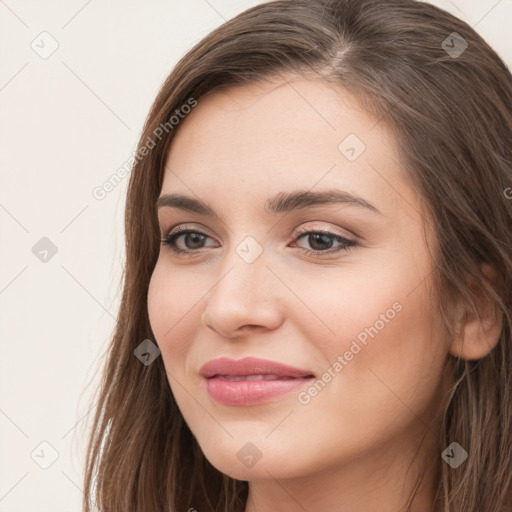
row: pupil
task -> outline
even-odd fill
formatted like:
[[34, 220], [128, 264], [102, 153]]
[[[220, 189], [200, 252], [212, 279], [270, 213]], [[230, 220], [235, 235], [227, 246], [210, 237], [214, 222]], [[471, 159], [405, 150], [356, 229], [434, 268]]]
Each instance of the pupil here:
[[[192, 249], [200, 247], [201, 242], [204, 237], [203, 235], [196, 233], [191, 233], [187, 234], [186, 238], [188, 237], [189, 240], [192, 239], [192, 246], [191, 248], [189, 243], [184, 244], [190, 249]], [[198, 243], [199, 245], [198, 247], [194, 246], [195, 243]]]
[[323, 242], [327, 244], [329, 249], [332, 244], [332, 241], [329, 235], [323, 234], [312, 234], [314, 235], [309, 235], [309, 240], [310, 244], [313, 248], [315, 250], [325, 249], [327, 247], [320, 245], [321, 246], [315, 248], [315, 244], [319, 239], [321, 243]]

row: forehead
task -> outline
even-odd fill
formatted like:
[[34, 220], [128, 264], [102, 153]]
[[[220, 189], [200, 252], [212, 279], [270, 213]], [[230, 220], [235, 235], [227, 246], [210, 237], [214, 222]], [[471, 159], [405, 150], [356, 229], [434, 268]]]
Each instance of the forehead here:
[[227, 87], [213, 92], [198, 100], [198, 104], [179, 125], [167, 157], [162, 193], [175, 192], [205, 194], [212, 198], [229, 196], [232, 202], [236, 197], [261, 196], [262, 201], [276, 192], [299, 188], [305, 189], [335, 187], [372, 198], [386, 210], [383, 200], [392, 191], [406, 186], [400, 179], [396, 145], [381, 123], [362, 109], [356, 98], [343, 89], [330, 86], [322, 82], [286, 76], [278, 80], [248, 85]]

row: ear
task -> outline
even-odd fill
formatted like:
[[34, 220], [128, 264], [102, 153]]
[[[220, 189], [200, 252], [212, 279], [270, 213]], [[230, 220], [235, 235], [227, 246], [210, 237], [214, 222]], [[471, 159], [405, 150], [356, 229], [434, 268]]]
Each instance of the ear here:
[[[467, 360], [476, 360], [485, 357], [497, 344], [501, 335], [503, 320], [503, 314], [497, 303], [490, 298], [485, 296], [483, 286], [480, 284], [479, 286], [473, 285], [476, 310], [469, 305], [459, 309], [457, 321], [457, 336], [452, 342], [450, 349], [450, 353], [454, 356]], [[481, 267], [483, 273], [492, 281], [496, 281], [496, 273], [493, 267], [487, 264], [482, 264]]]

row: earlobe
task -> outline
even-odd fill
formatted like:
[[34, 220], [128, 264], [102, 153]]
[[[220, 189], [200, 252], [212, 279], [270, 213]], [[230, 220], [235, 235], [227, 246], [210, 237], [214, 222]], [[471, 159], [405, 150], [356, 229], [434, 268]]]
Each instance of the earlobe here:
[[[501, 310], [496, 302], [486, 295], [482, 284], [476, 288], [474, 296], [476, 311], [470, 304], [461, 309], [457, 323], [457, 335], [450, 347], [450, 354], [456, 357], [467, 360], [475, 360], [480, 359], [488, 355], [497, 344], [500, 338], [503, 322], [503, 315]], [[487, 264], [482, 264], [481, 269], [488, 278], [494, 281], [496, 280], [496, 273], [494, 269]]]

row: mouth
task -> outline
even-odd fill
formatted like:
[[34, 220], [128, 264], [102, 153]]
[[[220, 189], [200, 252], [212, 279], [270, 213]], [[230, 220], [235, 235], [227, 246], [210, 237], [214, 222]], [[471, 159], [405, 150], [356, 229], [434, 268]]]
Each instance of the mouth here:
[[235, 360], [227, 358], [219, 358], [208, 362], [200, 368], [199, 373], [206, 378], [221, 376], [226, 377], [268, 377], [270, 381], [282, 378], [293, 378], [314, 377], [314, 374], [310, 371], [297, 368], [278, 362], [251, 357], [247, 357], [239, 360]]
[[257, 374], [253, 375], [240, 375], [236, 376], [224, 375], [215, 375], [209, 378], [217, 378], [226, 380], [231, 381], [259, 381], [263, 380], [267, 381], [274, 380], [289, 380], [296, 379], [296, 377], [289, 377], [285, 376], [283, 377], [273, 374]]
[[240, 360], [234, 360], [226, 358], [220, 358], [207, 363], [201, 368], [200, 373], [205, 379], [205, 385], [210, 398], [223, 405], [236, 406], [243, 406], [256, 405], [275, 399], [296, 390], [315, 379], [315, 375], [311, 372], [272, 361], [253, 358], [247, 358]]

